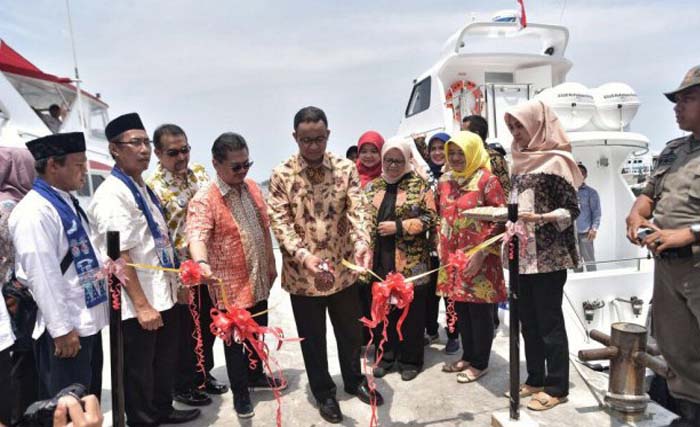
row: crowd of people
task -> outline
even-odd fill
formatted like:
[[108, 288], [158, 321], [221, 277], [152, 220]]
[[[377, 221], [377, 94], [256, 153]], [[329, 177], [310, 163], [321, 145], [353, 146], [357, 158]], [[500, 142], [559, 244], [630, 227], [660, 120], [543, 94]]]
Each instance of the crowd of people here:
[[[286, 381], [264, 374], [260, 360], [252, 364], [242, 342], [223, 346], [229, 386], [214, 379], [210, 309], [243, 308], [254, 314], [259, 325], [268, 325], [268, 297], [278, 274], [271, 238], [276, 237], [282, 255], [281, 286], [289, 294], [309, 386], [322, 418], [334, 424], [344, 420], [328, 365], [326, 315], [330, 318], [337, 345], [344, 391], [367, 404], [382, 405], [381, 386], [372, 387], [361, 369], [362, 346], [382, 354], [372, 373], [376, 379], [398, 370], [403, 381], [415, 380], [423, 368], [425, 347], [439, 338], [438, 308], [441, 298], [457, 316], [446, 320], [448, 355], [462, 354], [441, 368], [459, 383], [472, 383], [487, 375], [499, 304], [507, 300], [501, 244], [482, 245], [505, 230], [504, 223], [471, 218], [463, 212], [476, 207], [502, 207], [517, 200], [524, 250], [520, 260], [520, 315], [528, 374], [519, 391], [530, 410], [549, 410], [566, 401], [569, 393], [569, 350], [561, 305], [568, 271], [593, 260], [592, 244], [601, 221], [598, 194], [584, 183], [586, 168], [575, 161], [567, 135], [552, 110], [541, 101], [529, 101], [510, 110], [504, 118], [512, 136], [510, 169], [502, 147], [486, 145], [487, 123], [481, 116], [466, 116], [460, 132], [413, 139], [396, 137], [385, 140], [376, 130], [361, 134], [351, 162], [328, 151], [329, 121], [322, 109], [305, 106], [293, 118], [293, 136], [299, 151], [272, 171], [268, 197], [247, 174], [253, 165], [247, 140], [233, 131], [220, 134], [211, 147], [214, 176], [189, 161], [191, 147], [184, 130], [174, 124], [160, 125], [151, 139], [136, 112], [114, 118], [105, 129], [115, 167], [84, 210], [70, 193], [82, 187], [86, 173], [85, 139], [81, 133], [59, 133], [28, 142], [28, 150], [3, 148], [0, 202], [0, 272], [6, 304], [0, 304], [0, 381], [12, 390], [0, 404], [0, 423], [16, 422], [32, 400], [50, 398], [71, 383], [80, 383], [99, 400], [102, 387], [103, 350], [100, 331], [109, 323], [110, 298], [104, 273], [107, 230], [118, 230], [121, 257], [126, 263], [121, 304], [124, 340], [125, 410], [129, 427], [189, 422], [201, 416], [201, 409], [174, 409], [173, 400], [193, 407], [211, 404], [210, 394], [233, 393], [234, 410], [241, 419], [254, 416], [251, 388], [285, 390]], [[681, 401], [681, 418], [672, 425], [692, 425], [700, 419], [700, 301], [695, 256], [700, 234], [700, 193], [696, 173], [700, 156], [700, 68], [694, 68], [679, 89], [666, 95], [675, 103], [679, 126], [692, 134], [669, 143], [650, 182], [628, 216], [628, 238], [657, 254], [654, 305], [654, 332], [673, 373], [669, 380], [670, 392]], [[370, 335], [357, 319], [371, 316], [373, 278], [343, 264], [346, 259], [384, 279], [394, 271], [410, 278], [450, 264], [455, 253], [473, 251], [463, 268], [444, 268], [413, 281], [413, 300], [405, 320], [396, 309]], [[159, 268], [145, 269], [139, 265], [175, 268], [187, 258], [201, 265], [202, 286], [185, 287], [176, 276]], [[153, 150], [159, 160], [154, 172], [145, 178]], [[653, 229], [641, 242], [635, 234], [641, 226]], [[199, 307], [201, 324], [194, 321], [190, 307]], [[422, 167], [412, 153], [419, 152], [428, 167]], [[62, 403], [60, 417], [76, 404]]]

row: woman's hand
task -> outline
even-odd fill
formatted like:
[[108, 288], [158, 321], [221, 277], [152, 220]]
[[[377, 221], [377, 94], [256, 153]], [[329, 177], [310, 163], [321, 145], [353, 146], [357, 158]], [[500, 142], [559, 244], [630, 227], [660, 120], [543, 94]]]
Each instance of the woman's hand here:
[[476, 276], [480, 270], [486, 257], [486, 253], [483, 251], [478, 251], [470, 257], [467, 267], [463, 273], [465, 277], [470, 278]]
[[520, 212], [518, 215], [519, 220], [530, 223], [537, 222], [541, 222], [545, 219], [544, 218], [542, 214], [537, 214], [533, 212]]
[[396, 234], [397, 230], [396, 224], [395, 221], [383, 221], [378, 224], [377, 230], [379, 235], [383, 237], [390, 236]]

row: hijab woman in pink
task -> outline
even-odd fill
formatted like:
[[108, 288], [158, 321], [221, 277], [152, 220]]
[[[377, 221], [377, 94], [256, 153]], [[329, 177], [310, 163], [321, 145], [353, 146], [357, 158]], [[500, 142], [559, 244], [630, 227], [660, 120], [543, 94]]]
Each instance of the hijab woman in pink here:
[[557, 117], [549, 107], [540, 101], [527, 101], [506, 113], [505, 120], [513, 138], [511, 146], [513, 187], [512, 196], [517, 194], [520, 216], [529, 237], [525, 244], [526, 254], [520, 258], [520, 318], [524, 340], [528, 376], [520, 391], [521, 397], [533, 396], [527, 407], [533, 410], [546, 410], [566, 401], [569, 390], [569, 366], [568, 341], [561, 307], [568, 269], [577, 267], [580, 261], [576, 242], [574, 222], [579, 213], [577, 190], [583, 179], [571, 152], [571, 145]]

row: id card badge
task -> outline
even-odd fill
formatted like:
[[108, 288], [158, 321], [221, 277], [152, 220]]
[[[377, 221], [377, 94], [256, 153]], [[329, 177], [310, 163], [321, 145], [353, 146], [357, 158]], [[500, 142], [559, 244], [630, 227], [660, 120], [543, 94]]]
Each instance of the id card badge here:
[[168, 239], [160, 238], [155, 239], [155, 247], [157, 254], [162, 266], [168, 268], [174, 268], [174, 262], [172, 252], [172, 248], [170, 244]]

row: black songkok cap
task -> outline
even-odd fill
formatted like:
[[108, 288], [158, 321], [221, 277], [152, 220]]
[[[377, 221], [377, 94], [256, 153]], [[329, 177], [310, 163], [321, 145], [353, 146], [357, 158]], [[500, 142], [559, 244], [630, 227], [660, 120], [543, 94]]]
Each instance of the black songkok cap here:
[[118, 117], [109, 122], [105, 129], [105, 134], [108, 141], [111, 141], [124, 132], [131, 130], [146, 130], [138, 114], [136, 113], [128, 113], [130, 114], [125, 114]]
[[86, 146], [84, 136], [82, 132], [73, 132], [69, 133], [60, 133], [47, 136], [30, 141], [25, 143], [35, 160], [41, 160], [73, 153], [86, 152]]

